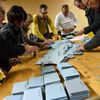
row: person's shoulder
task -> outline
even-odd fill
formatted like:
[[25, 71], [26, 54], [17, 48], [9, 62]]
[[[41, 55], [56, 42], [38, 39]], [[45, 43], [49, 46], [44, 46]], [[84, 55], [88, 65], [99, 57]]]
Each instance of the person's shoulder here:
[[38, 21], [38, 14], [34, 15], [33, 16], [33, 23], [37, 23]]
[[60, 14], [59, 12], [56, 16], [60, 17], [61, 16], [63, 15], [61, 11]]
[[11, 28], [10, 24], [6, 23], [8, 24], [6, 24], [1, 28], [0, 33], [1, 34], [5, 35], [6, 34], [10, 35], [11, 32], [12, 34], [12, 26]]
[[11, 25], [8, 23], [6, 23], [1, 29], [1, 31], [6, 30], [10, 30], [11, 29]]
[[62, 12], [61, 12], [57, 14], [56, 17], [57, 19], [61, 19], [63, 16]]
[[38, 14], [34, 14], [36, 15], [33, 15], [33, 19], [37, 19], [38, 18]]

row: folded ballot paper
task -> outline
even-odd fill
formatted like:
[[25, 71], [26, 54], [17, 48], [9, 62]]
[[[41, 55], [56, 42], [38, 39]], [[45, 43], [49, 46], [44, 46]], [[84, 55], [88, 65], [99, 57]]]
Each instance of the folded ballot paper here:
[[92, 38], [85, 37], [80, 41], [85, 44], [86, 43], [90, 41], [91, 39]]
[[41, 87], [37, 87], [39, 88], [28, 89], [24, 91], [23, 98], [22, 100], [43, 100], [42, 90]]
[[10, 96], [6, 96], [3, 100], [22, 100], [23, 96], [24, 95], [14, 95]]
[[78, 72], [75, 68], [70, 68], [61, 70], [60, 71], [61, 74], [65, 80], [70, 80], [74, 78], [80, 77], [79, 73]]
[[38, 64], [43, 64], [41, 65], [51, 64], [58, 64], [66, 61], [70, 58], [76, 57], [74, 56], [78, 54], [79, 55], [83, 54], [83, 52], [79, 50], [76, 49], [79, 47], [79, 44], [72, 44], [70, 41], [69, 43], [65, 43], [60, 45], [56, 48], [49, 51], [39, 60], [35, 63]]
[[66, 45], [62, 44], [62, 45], [58, 47], [60, 48], [56, 48], [56, 49], [49, 52], [40, 59], [40, 60], [35, 63], [38, 64], [45, 64], [43, 65], [50, 64], [57, 64], [62, 62], [67, 59], [68, 59], [66, 56], [66, 50], [69, 48], [67, 47], [71, 44], [68, 45], [67, 43]]
[[43, 75], [46, 74], [55, 72], [55, 70], [53, 66], [43, 66], [41, 69]]
[[53, 83], [61, 81], [60, 80], [60, 79], [57, 73], [55, 72], [56, 73], [45, 74], [44, 77], [44, 85], [50, 84]]
[[27, 88], [27, 81], [23, 81], [25, 82], [21, 82], [15, 83], [13, 88], [12, 93], [14, 95], [19, 94], [23, 94], [24, 90], [28, 89]]
[[83, 82], [84, 81], [80, 80], [80, 78], [76, 78], [68, 81], [65, 81], [64, 84], [67, 90], [70, 100], [83, 100], [89, 97], [90, 95], [89, 91], [87, 87]]
[[28, 80], [27, 88], [34, 88], [39, 87], [43, 87], [44, 83], [43, 78], [43, 76], [39, 76], [37, 77], [33, 77]]
[[67, 39], [68, 40], [60, 40], [53, 42], [55, 43], [50, 44], [50, 47], [52, 47], [52, 49], [55, 49], [59, 47], [60, 45], [69, 43], [71, 42]]
[[62, 84], [63, 83], [58, 82], [60, 83], [55, 83], [48, 85], [45, 86], [46, 100], [68, 100], [66, 93]]
[[59, 70], [65, 69], [70, 68], [74, 66], [67, 62], [63, 63], [61, 63], [57, 64], [58, 71]]

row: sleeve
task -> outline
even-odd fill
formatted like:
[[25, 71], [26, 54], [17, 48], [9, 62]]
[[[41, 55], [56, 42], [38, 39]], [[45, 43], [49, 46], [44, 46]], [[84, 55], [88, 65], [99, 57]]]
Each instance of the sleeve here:
[[0, 57], [4, 57], [2, 58], [7, 57], [14, 57], [20, 55], [25, 52], [25, 47], [21, 45], [17, 45], [12, 42], [11, 35], [9, 34], [12, 34], [8, 31], [3, 31], [5, 32], [0, 33], [0, 48], [3, 48], [1, 49], [0, 50]]
[[38, 42], [36, 42], [31, 40], [26, 36], [24, 36], [24, 41], [28, 44], [32, 46], [37, 45], [35, 46], [41, 47], [41, 44]]
[[91, 50], [99, 46], [100, 46], [100, 29], [96, 34], [89, 42], [84, 45], [84, 48], [87, 50]]
[[43, 40], [45, 40], [45, 38], [40, 32], [38, 26], [37, 16], [33, 16], [32, 31], [32, 33], [40, 39]]
[[92, 31], [97, 31], [100, 27], [100, 11], [97, 11], [96, 13], [95, 11], [94, 18], [95, 16], [94, 20], [95, 20], [91, 25], [84, 28], [84, 34], [87, 34]]
[[60, 19], [58, 14], [55, 18], [55, 26], [58, 31], [62, 31], [62, 27], [60, 25]]
[[56, 29], [50, 17], [48, 17], [48, 23], [50, 27], [54, 34], [54, 35], [58, 34]]
[[5, 58], [11, 58], [15, 57], [20, 56], [25, 52], [25, 47], [20, 45], [17, 45], [7, 48], [0, 49], [0, 57]]

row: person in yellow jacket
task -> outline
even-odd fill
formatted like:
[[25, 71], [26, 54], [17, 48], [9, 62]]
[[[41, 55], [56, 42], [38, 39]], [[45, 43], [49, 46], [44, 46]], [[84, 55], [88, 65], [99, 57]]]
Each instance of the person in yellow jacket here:
[[[48, 9], [47, 5], [43, 4], [41, 4], [40, 7], [40, 13], [36, 15], [33, 16], [32, 30], [33, 36], [34, 34], [34, 39], [39, 42], [42, 41], [46, 42], [51, 40], [53, 36], [55, 39], [56, 40], [60, 39], [59, 38], [59, 36], [56, 29], [53, 24], [52, 20], [51, 19], [47, 14], [48, 13]], [[53, 33], [50, 33], [49, 28], [50, 27]]]

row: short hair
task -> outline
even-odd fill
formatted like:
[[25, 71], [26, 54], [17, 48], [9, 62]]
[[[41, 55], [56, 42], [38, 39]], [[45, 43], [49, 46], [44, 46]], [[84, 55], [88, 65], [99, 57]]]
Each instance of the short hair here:
[[16, 20], [20, 23], [23, 19], [25, 21], [27, 19], [27, 15], [25, 10], [20, 6], [14, 5], [14, 7], [13, 5], [7, 13], [7, 17], [8, 21], [12, 23]]
[[1, 6], [0, 5], [0, 10], [1, 14], [5, 14], [5, 9]]
[[45, 4], [41, 4], [40, 7], [41, 10], [43, 8], [46, 9], [49, 7]]
[[70, 7], [66, 4], [65, 4], [61, 6], [63, 7], [61, 8], [65, 8], [68, 9]]

